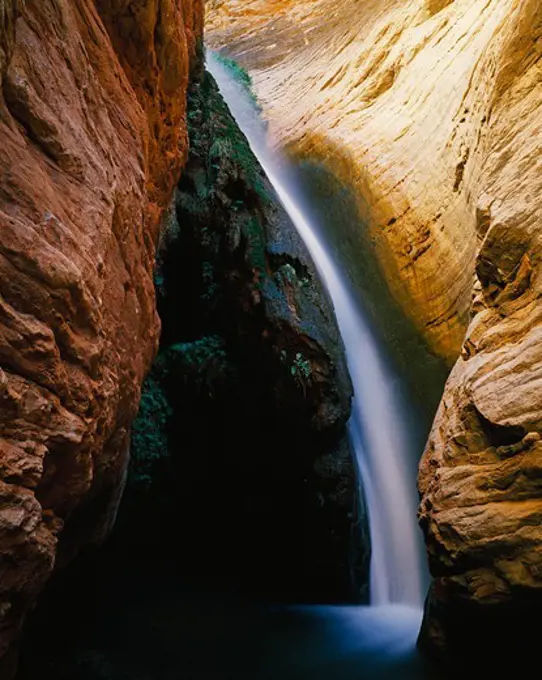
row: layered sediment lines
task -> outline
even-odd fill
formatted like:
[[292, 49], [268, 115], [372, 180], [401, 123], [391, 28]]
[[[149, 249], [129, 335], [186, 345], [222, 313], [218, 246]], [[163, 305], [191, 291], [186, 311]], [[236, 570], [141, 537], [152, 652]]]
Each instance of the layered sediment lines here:
[[189, 67], [202, 28], [203, 10], [199, 0], [116, 0], [107, 2], [99, 0], [0, 0], [0, 591], [0, 675], [6, 679], [13, 672], [16, 647], [24, 617], [55, 566], [86, 543], [102, 540], [113, 523], [124, 480], [128, 453], [130, 425], [138, 406], [141, 383], [155, 352], [159, 331], [152, 278], [155, 248], [162, 211], [169, 202], [187, 152], [185, 112]]
[[[461, 612], [462, 604], [481, 611], [494, 604], [511, 614], [516, 605], [536, 602], [542, 587], [542, 533], [540, 529], [542, 462], [542, 414], [541, 237], [542, 5], [536, 0], [379, 1], [243, 2], [214, 0], [208, 7], [209, 45], [228, 50], [250, 69], [259, 96], [278, 143], [297, 153], [321, 159], [358, 190], [361, 213], [365, 216], [390, 287], [435, 352], [451, 360], [461, 352], [445, 390], [420, 469], [421, 523], [426, 535], [434, 582], [424, 633], [433, 646], [445, 647], [465, 637], [472, 608]], [[519, 619], [511, 615], [501, 620], [503, 641]]]
[[496, 109], [504, 104], [502, 81], [507, 79], [509, 42], [522, 30], [518, 23], [522, 4], [515, 1], [458, 0], [454, 2], [384, 1], [248, 2], [216, 0], [208, 4], [207, 39], [209, 46], [229, 52], [249, 69], [276, 142], [303, 156], [323, 161], [358, 192], [360, 213], [367, 220], [377, 253], [391, 290], [436, 353], [452, 361], [457, 356], [468, 320], [476, 253], [488, 210], [509, 193], [505, 187], [524, 178], [518, 164], [511, 157], [498, 178], [488, 163], [506, 139], [509, 154], [522, 156], [509, 135], [524, 135], [518, 121], [510, 121], [506, 131], [495, 117]]

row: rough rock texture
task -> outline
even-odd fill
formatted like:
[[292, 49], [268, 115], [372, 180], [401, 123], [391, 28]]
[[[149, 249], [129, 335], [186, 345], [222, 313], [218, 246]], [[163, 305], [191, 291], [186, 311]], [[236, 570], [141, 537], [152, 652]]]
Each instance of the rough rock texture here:
[[[346, 442], [346, 425], [350, 412], [351, 387], [344, 360], [344, 351], [329, 300], [321, 286], [306, 249], [222, 99], [210, 74], [204, 74], [191, 86], [189, 98], [190, 154], [177, 194], [175, 216], [161, 248], [158, 282], [160, 315], [163, 322], [162, 348], [153, 374], [164, 389], [172, 411], [166, 425], [169, 447], [168, 476], [175, 478], [174, 489], [180, 505], [174, 515], [189, 548], [182, 562], [197, 561], [199, 571], [210, 571], [206, 581], [236, 589], [296, 600], [359, 601], [367, 590], [369, 548], [366, 522], [358, 492], [354, 456]], [[226, 530], [210, 536], [208, 529], [219, 515]], [[218, 574], [215, 555], [221, 554]], [[148, 386], [156, 396], [156, 383]], [[135, 462], [145, 458], [136, 453]]]
[[[292, 145], [295, 152], [320, 156], [359, 189], [361, 208], [368, 215], [379, 255], [394, 291], [436, 351], [451, 359], [462, 344], [461, 356], [450, 377], [420, 469], [421, 523], [426, 535], [435, 582], [429, 601], [423, 638], [433, 649], [480, 650], [526, 640], [530, 619], [525, 608], [539, 607], [542, 584], [541, 481], [542, 476], [541, 325], [540, 321], [541, 253], [540, 159], [542, 7], [538, 0], [493, 0], [340, 2], [243, 2], [214, 0], [209, 7], [209, 42], [216, 47], [226, 47], [252, 69], [258, 93], [280, 143]], [[465, 341], [463, 337], [474, 282], [474, 298]]]
[[[508, 194], [508, 184], [522, 182], [524, 169], [511, 137], [496, 136], [494, 105], [501, 98], [511, 41], [527, 29], [520, 27], [519, 13], [525, 11], [526, 3], [515, 0], [456, 0], [452, 2], [381, 0], [318, 0], [314, 2], [214, 0], [208, 4], [207, 43], [234, 55], [251, 71], [257, 93], [279, 144], [289, 146], [293, 153], [322, 160], [358, 192], [360, 212], [370, 225], [376, 251], [392, 291], [437, 354], [451, 360], [456, 358], [467, 324], [478, 232], [485, 213], [496, 200]], [[502, 146], [506, 146], [508, 169], [507, 185], [498, 188], [484, 167], [494, 152], [503, 159]], [[535, 94], [531, 91], [523, 112], [535, 126]], [[516, 117], [507, 132], [522, 135]], [[530, 184], [524, 183], [522, 197]]]
[[154, 355], [159, 331], [152, 278], [158, 224], [186, 155], [185, 99], [190, 55], [194, 54], [203, 14], [200, 2], [174, 0], [106, 2], [53, 0], [0, 1], [0, 12], [0, 614], [0, 676], [8, 679], [14, 667], [17, 640], [24, 617], [59, 559], [69, 558], [83, 543], [100, 540], [112, 525], [125, 476], [130, 424], [137, 410], [142, 379]]
[[429, 615], [425, 633], [431, 643], [442, 646], [443, 640], [467, 654], [471, 628], [489, 628], [491, 643], [529, 648], [528, 634], [533, 635], [532, 622], [524, 610], [542, 606], [542, 444], [539, 437], [542, 431], [542, 315], [541, 210], [542, 174], [540, 170], [542, 95], [542, 6], [536, 1], [517, 2], [501, 30], [500, 54], [494, 61], [494, 82], [491, 103], [491, 137], [486, 141], [487, 153], [485, 164], [477, 169], [486, 179], [487, 194], [478, 206], [478, 226], [482, 240], [476, 263], [477, 278], [471, 319], [460, 357], [450, 377], [420, 469], [421, 521], [426, 534], [432, 570], [436, 578], [429, 604]]

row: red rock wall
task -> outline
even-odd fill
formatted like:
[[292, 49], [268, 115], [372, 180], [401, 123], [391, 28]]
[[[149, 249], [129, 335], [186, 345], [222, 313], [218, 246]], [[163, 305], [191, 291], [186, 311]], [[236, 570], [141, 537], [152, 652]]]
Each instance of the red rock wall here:
[[130, 424], [137, 410], [141, 383], [155, 351], [159, 332], [152, 279], [155, 245], [161, 214], [169, 200], [186, 155], [185, 96], [190, 64], [202, 26], [202, 0], [0, 0], [0, 678], [10, 677], [14, 665], [15, 649], [24, 617], [55, 566], [86, 543], [103, 539], [114, 520], [126, 470]]

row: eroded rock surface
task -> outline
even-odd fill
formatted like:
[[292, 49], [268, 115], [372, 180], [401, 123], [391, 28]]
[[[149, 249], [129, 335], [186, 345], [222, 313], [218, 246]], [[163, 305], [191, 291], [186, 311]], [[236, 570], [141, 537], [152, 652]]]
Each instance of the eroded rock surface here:
[[102, 540], [113, 522], [125, 475], [131, 422], [137, 410], [141, 383], [155, 352], [159, 331], [152, 278], [159, 222], [186, 156], [185, 96], [191, 59], [201, 30], [202, 8], [198, 0], [123, 1], [107, 2], [52, 0], [1, 0], [0, 5], [0, 523], [0, 676], [9, 678], [14, 666], [16, 645], [24, 618], [57, 562], [69, 558], [82, 544]]
[[[531, 87], [521, 102], [521, 121], [510, 109], [508, 122], [493, 115], [500, 103], [513, 67], [508, 60], [517, 40], [533, 34], [522, 18], [529, 4], [512, 0], [458, 0], [451, 2], [376, 0], [367, 2], [318, 0], [314, 2], [214, 0], [208, 4], [207, 42], [211, 47], [228, 51], [248, 67], [277, 143], [288, 146], [294, 154], [321, 160], [358, 193], [360, 214], [366, 219], [391, 290], [435, 352], [451, 361], [457, 356], [467, 323], [479, 229], [483, 229], [484, 215], [514, 191], [526, 198], [531, 183], [524, 174], [536, 172], [536, 145], [523, 143], [536, 127], [536, 96]], [[496, 184], [498, 159], [502, 167]]]
[[425, 633], [430, 642], [440, 647], [452, 637], [458, 651], [469, 638], [470, 627], [460, 630], [461, 619], [494, 632], [491, 644], [529, 645], [533, 610], [541, 606], [542, 580], [542, 533], [540, 529], [542, 462], [542, 398], [540, 388], [542, 359], [541, 292], [541, 212], [538, 198], [542, 190], [542, 175], [533, 155], [540, 146], [540, 119], [542, 100], [542, 70], [540, 64], [542, 32], [542, 9], [537, 2], [517, 3], [510, 21], [514, 20], [495, 78], [492, 151], [482, 171], [491, 181], [493, 201], [480, 202], [477, 215], [482, 242], [476, 262], [477, 278], [470, 322], [460, 358], [452, 372], [421, 464], [420, 477], [421, 504], [420, 519], [426, 534], [432, 570], [436, 578], [429, 603], [429, 615]]
[[409, 1], [280, 3], [216, 0], [209, 5], [209, 38], [211, 45], [231, 51], [252, 69], [258, 93], [280, 143], [290, 145], [296, 153], [319, 156], [359, 190], [361, 208], [369, 217], [378, 252], [392, 289], [437, 353], [452, 358], [463, 347], [449, 381], [420, 467], [421, 523], [425, 531], [435, 582], [428, 605], [424, 638], [434, 648], [477, 653], [501, 645], [504, 651], [533, 629], [527, 609], [540, 606], [542, 539], [540, 527], [542, 401], [540, 386], [541, 347], [540, 292], [541, 189], [540, 153], [542, 8], [537, 0], [456, 0], [452, 2]]

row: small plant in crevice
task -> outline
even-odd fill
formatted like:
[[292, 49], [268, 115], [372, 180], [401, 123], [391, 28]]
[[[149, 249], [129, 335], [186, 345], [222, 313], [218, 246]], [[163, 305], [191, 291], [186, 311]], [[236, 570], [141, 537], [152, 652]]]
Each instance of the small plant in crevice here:
[[298, 281], [297, 274], [294, 267], [289, 264], [284, 264], [279, 270], [290, 285], [296, 285], [297, 281]]
[[166, 370], [164, 356], [159, 356], [143, 385], [139, 410], [138, 414], [132, 425], [131, 444], [131, 455], [128, 476], [128, 483], [131, 487], [142, 489], [150, 487], [153, 477], [153, 472], [157, 463], [168, 456], [167, 422], [172, 414], [172, 410], [163, 387], [163, 381]]
[[254, 91], [252, 78], [244, 68], [235, 60], [227, 56], [223, 53], [215, 53], [214, 55], [216, 59], [224, 68], [228, 70], [231, 76], [244, 87], [260, 114], [262, 110], [256, 95]]
[[296, 352], [294, 356], [289, 355], [286, 350], [281, 350], [280, 354], [282, 363], [288, 366], [289, 373], [303, 390], [305, 395], [307, 389], [311, 382], [312, 368], [311, 361], [300, 352]]
[[309, 360], [304, 357], [299, 351], [295, 357], [292, 368], [293, 374], [297, 374], [301, 375], [304, 379], [308, 380], [312, 373], [312, 368]]

